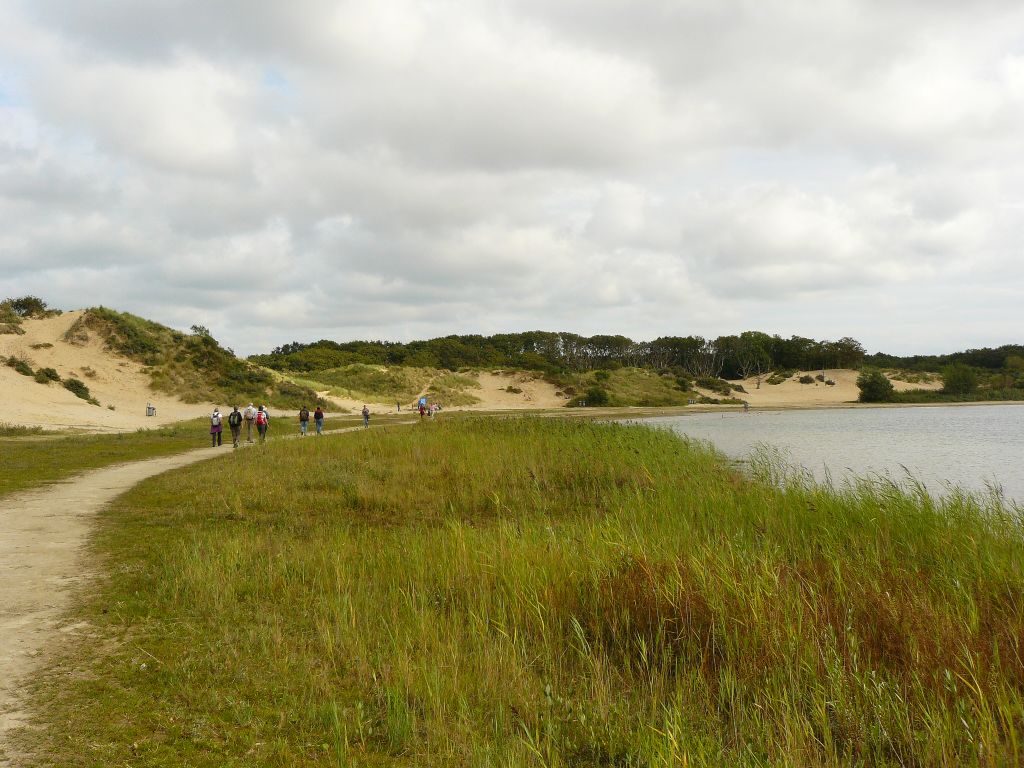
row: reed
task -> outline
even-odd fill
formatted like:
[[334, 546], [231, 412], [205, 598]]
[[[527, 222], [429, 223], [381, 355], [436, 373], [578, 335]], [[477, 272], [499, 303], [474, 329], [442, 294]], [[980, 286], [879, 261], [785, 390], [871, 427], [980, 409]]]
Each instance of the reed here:
[[73, 657], [50, 669], [35, 694], [46, 728], [26, 733], [43, 765], [623, 766], [863, 766], [1019, 765], [1024, 724], [1024, 539], [1019, 511], [995, 496], [930, 497], [919, 485], [864, 480], [841, 488], [816, 485], [769, 462], [742, 478], [710, 451], [658, 430], [565, 420], [442, 418], [407, 428], [387, 428], [315, 440], [280, 442], [149, 480], [105, 512], [92, 548], [106, 575], [78, 608], [92, 629]]

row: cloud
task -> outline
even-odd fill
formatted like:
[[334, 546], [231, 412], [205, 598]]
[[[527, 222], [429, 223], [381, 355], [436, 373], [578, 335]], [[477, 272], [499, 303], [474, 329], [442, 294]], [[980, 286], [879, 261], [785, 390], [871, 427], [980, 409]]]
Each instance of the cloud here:
[[945, 350], [954, 338], [975, 346], [1002, 340], [1019, 315], [1021, 211], [1024, 206], [1024, 62], [1017, 35], [1024, 18], [1019, 4], [994, 0], [968, 5], [950, 2], [705, 3], [608, 0], [301, 2], [290, 3], [107, 0], [102, 3], [0, 1], [0, 293], [37, 293], [64, 307], [107, 303], [183, 327], [201, 322], [241, 353], [255, 352], [292, 339], [419, 336], [541, 328], [625, 333], [641, 339], [686, 332], [710, 335], [754, 328], [816, 336], [852, 335], [892, 351]]

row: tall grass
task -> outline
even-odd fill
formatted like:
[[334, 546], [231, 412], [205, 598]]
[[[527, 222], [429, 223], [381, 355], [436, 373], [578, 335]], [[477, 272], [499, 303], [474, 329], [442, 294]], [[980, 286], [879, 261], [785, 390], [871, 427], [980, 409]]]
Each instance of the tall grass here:
[[80, 608], [93, 633], [75, 661], [53, 669], [37, 694], [48, 729], [31, 733], [42, 764], [79, 765], [738, 766], [1019, 765], [1024, 714], [1024, 538], [1020, 518], [995, 498], [931, 498], [920, 487], [864, 482], [836, 490], [791, 480], [780, 487], [736, 476], [713, 454], [660, 430], [553, 420], [442, 419], [406, 429], [371, 430], [343, 437], [273, 444], [146, 482], [107, 512], [93, 546], [108, 575]]

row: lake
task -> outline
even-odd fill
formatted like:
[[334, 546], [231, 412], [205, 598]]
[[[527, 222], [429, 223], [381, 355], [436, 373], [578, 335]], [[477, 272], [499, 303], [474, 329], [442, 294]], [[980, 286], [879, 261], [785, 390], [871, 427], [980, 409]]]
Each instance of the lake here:
[[1006, 497], [1024, 504], [1024, 405], [1008, 405], [837, 409], [711, 413], [642, 419], [638, 422], [671, 429], [683, 435], [712, 443], [722, 453], [743, 461], [763, 443], [780, 449], [789, 463], [805, 467], [821, 480], [830, 472], [835, 480], [878, 473], [900, 480], [908, 471], [932, 492], [940, 495], [951, 485], [974, 491], [984, 491], [991, 486], [1001, 487]]

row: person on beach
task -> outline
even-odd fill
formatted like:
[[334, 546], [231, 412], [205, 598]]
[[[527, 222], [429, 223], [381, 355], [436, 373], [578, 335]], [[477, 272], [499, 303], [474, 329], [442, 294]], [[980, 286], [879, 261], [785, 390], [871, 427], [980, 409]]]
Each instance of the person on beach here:
[[252, 427], [256, 418], [257, 411], [252, 402], [250, 403], [244, 411], [243, 413], [246, 429], [246, 439], [247, 443], [253, 443], [252, 434]]
[[211, 416], [211, 422], [210, 431], [212, 443], [212, 447], [219, 447], [222, 443], [222, 416], [218, 408], [215, 408]]
[[261, 442], [265, 442], [269, 423], [269, 414], [262, 404], [260, 405], [257, 411], [255, 421], [256, 426]]
[[243, 421], [243, 415], [239, 410], [237, 405], [233, 405], [233, 409], [228, 418], [228, 424], [231, 431], [233, 446], [236, 450], [239, 446], [241, 428]]
[[314, 412], [314, 421], [317, 435], [323, 435], [324, 412], [320, 406], [318, 405]]
[[307, 407], [303, 405], [300, 410], [298, 415], [300, 427], [300, 436], [305, 437], [307, 433], [310, 414]]
[[368, 428], [370, 417], [370, 412], [367, 405], [364, 404], [361, 412], [364, 424], [364, 428]]

